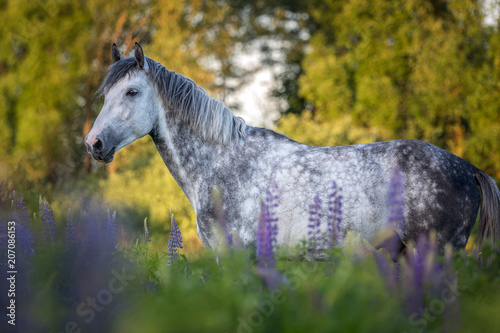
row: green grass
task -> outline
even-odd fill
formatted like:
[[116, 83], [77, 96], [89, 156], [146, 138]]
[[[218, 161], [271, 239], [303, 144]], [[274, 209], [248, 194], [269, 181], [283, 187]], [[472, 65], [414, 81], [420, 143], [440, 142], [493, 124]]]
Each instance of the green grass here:
[[[500, 245], [486, 247], [478, 257], [464, 250], [456, 252], [447, 259], [426, 253], [422, 265], [415, 271], [406, 259], [401, 259], [400, 279], [395, 282], [381, 272], [369, 250], [353, 236], [344, 250], [336, 249], [326, 261], [313, 261], [305, 254], [292, 256], [279, 252], [275, 267], [265, 271], [258, 268], [253, 254], [240, 249], [214, 254], [205, 251], [186, 257], [182, 251], [174, 266], [168, 267], [167, 242], [153, 244], [159, 240], [153, 236], [153, 242], [145, 242], [143, 233], [122, 240], [115, 252], [106, 251], [106, 211], [97, 209], [93, 212], [80, 212], [80, 216], [92, 217], [77, 224], [77, 244], [67, 248], [62, 227], [58, 228], [59, 235], [54, 242], [44, 242], [39, 234], [35, 234], [36, 244], [31, 252], [23, 254], [21, 240], [18, 238], [17, 313], [17, 328], [24, 332], [166, 332], [412, 332], [472, 331], [495, 332], [500, 325]], [[408, 307], [415, 292], [421, 292], [423, 302], [419, 314]], [[277, 276], [274, 288], [267, 288], [270, 271]], [[416, 271], [423, 271], [423, 283], [420, 287], [415, 283]], [[382, 259], [390, 270], [394, 267], [384, 253]], [[13, 217], [11, 211], [1, 216], [4, 222]], [[6, 253], [4, 238], [0, 238], [0, 251]], [[7, 287], [2, 277], [0, 292], [5, 293]], [[2, 320], [0, 328], [3, 333], [6, 320]], [[1, 274], [6, 273], [6, 266], [1, 264]], [[453, 266], [441, 266], [449, 259]], [[7, 304], [2, 296], [2, 307]], [[308, 253], [303, 247], [301, 253]]]

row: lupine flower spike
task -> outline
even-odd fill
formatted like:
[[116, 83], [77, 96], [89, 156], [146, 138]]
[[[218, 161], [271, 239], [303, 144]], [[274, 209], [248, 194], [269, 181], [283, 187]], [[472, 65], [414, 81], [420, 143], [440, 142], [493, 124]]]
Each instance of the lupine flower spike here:
[[374, 260], [378, 269], [379, 272], [387, 281], [390, 274], [390, 270], [384, 257], [377, 249], [373, 248], [371, 250], [373, 257]]
[[403, 176], [398, 165], [393, 170], [389, 185], [388, 200], [389, 213], [388, 222], [389, 227], [393, 228], [398, 231], [402, 229], [404, 222], [404, 204], [405, 206], [404, 197], [404, 181]]
[[[273, 243], [278, 232], [276, 223], [277, 219], [273, 214], [272, 210], [276, 205], [269, 203], [276, 200], [277, 196], [273, 195], [271, 201], [267, 200], [266, 201], [261, 200], [261, 209], [259, 217], [257, 232], [257, 254], [258, 266], [256, 272], [267, 288], [272, 290], [285, 281], [285, 278], [275, 269], [274, 250]], [[269, 191], [267, 195], [269, 199]], [[275, 186], [274, 190], [278, 188]]]
[[317, 194], [314, 198], [313, 204], [309, 206], [309, 214], [308, 235], [308, 239], [309, 247], [314, 256], [316, 255], [320, 247], [322, 238], [321, 237], [321, 220], [322, 216], [321, 209], [321, 205], [322, 203]]
[[147, 224], [147, 216], [144, 220], [144, 226], [145, 236], [145, 240], [146, 242], [151, 241], [149, 232]]
[[39, 207], [42, 226], [42, 231], [43, 241], [46, 243], [50, 243], [56, 241], [57, 233], [54, 219], [53, 212], [48, 203], [39, 196]]
[[182, 243], [182, 238], [180, 230], [177, 224], [173, 214], [170, 209], [171, 217], [171, 228], [169, 236], [168, 247], [168, 266], [173, 265], [176, 261], [178, 254], [179, 249], [183, 248]]
[[274, 268], [274, 254], [272, 240], [272, 227], [269, 214], [265, 202], [261, 200], [261, 211], [260, 213], [257, 231], [257, 254], [258, 264], [260, 268]]
[[334, 245], [338, 245], [339, 240], [340, 236], [340, 229], [342, 218], [342, 188], [338, 187], [335, 181], [332, 184], [331, 192], [328, 197], [328, 204], [327, 227], [327, 235], [326, 244], [327, 248], [330, 248]]
[[[401, 244], [401, 240], [398, 233], [402, 230], [404, 223], [404, 179], [398, 165], [392, 170], [387, 197], [388, 217], [386, 226], [389, 231], [387, 235], [384, 236], [381, 246], [386, 249], [394, 260], [398, 258]], [[400, 278], [400, 266], [399, 262], [395, 262], [393, 266], [392, 273], [389, 273], [387, 264], [385, 262], [385, 258], [375, 249], [373, 255], [382, 276], [386, 278], [389, 285], [395, 285]], [[411, 261], [413, 258], [413, 253], [409, 253], [407, 256]], [[417, 294], [414, 298], [418, 298]]]
[[34, 237], [29, 227], [30, 221], [30, 215], [27, 209], [26, 203], [22, 194], [18, 196], [17, 201], [15, 198], [15, 191], [13, 196], [16, 201], [16, 211], [15, 214], [17, 215], [18, 225], [18, 233], [19, 241], [25, 254], [31, 255], [33, 252], [35, 241]]
[[26, 203], [22, 194], [21, 193], [17, 199], [16, 204], [17, 212], [21, 222], [24, 224], [26, 224], [26, 228], [29, 220], [29, 213], [27, 209]]
[[399, 255], [401, 243], [400, 235], [405, 222], [404, 209], [405, 204], [404, 195], [404, 180], [403, 176], [398, 165], [393, 169], [390, 181], [387, 201], [387, 205], [389, 210], [388, 214], [387, 227], [391, 232], [392, 236], [386, 240], [384, 246], [389, 252], [394, 261]]
[[265, 204], [265, 210], [266, 218], [268, 222], [270, 230], [270, 238], [274, 252], [277, 246], [278, 226], [278, 220], [276, 212], [276, 208], [278, 207], [278, 200], [279, 198], [277, 193], [278, 189], [277, 184], [273, 181], [269, 187], [266, 191]]

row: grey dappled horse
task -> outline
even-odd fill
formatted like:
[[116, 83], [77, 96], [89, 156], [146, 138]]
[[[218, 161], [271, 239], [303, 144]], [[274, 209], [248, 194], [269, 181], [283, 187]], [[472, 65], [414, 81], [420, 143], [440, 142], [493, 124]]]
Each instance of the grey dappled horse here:
[[198, 235], [206, 248], [216, 249], [218, 245], [217, 209], [214, 205], [213, 190], [217, 188], [221, 196], [222, 210], [228, 231], [239, 236], [243, 245], [253, 247], [255, 243], [260, 200], [272, 182], [278, 184], [278, 244], [282, 246], [294, 246], [307, 236], [308, 208], [317, 193], [325, 203], [333, 181], [343, 188], [342, 239], [347, 231], [358, 233], [362, 238], [370, 240], [388, 224], [387, 192], [392, 170], [396, 167], [400, 168], [404, 181], [405, 222], [396, 233], [401, 250], [407, 242], [432, 229], [436, 230], [438, 245], [441, 250], [448, 241], [457, 249], [465, 246], [480, 209], [479, 241], [491, 236], [496, 242], [500, 237], [500, 193], [493, 179], [471, 164], [452, 154], [428, 143], [414, 140], [402, 140], [341, 147], [316, 147], [298, 143], [272, 130], [248, 126], [220, 102], [210, 97], [190, 79], [168, 70], [163, 65], [144, 56], [142, 48], [137, 43], [134, 57], [123, 57], [115, 44], [112, 50], [113, 65], [97, 93], [105, 95], [104, 105], [86, 139], [87, 151], [96, 159], [107, 163], [112, 161], [116, 152], [137, 139], [150, 134], [166, 166], [188, 198], [196, 213]]

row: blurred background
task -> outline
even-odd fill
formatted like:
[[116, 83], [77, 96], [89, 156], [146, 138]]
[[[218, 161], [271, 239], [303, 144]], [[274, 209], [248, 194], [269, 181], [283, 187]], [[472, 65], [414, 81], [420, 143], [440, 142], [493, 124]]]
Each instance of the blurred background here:
[[39, 194], [47, 197], [57, 218], [66, 215], [69, 208], [79, 207], [90, 199], [100, 200], [118, 212], [118, 221], [129, 230], [140, 233], [143, 218], [147, 216], [151, 235], [158, 247], [166, 243], [171, 207], [183, 233], [188, 251], [199, 251], [202, 247], [196, 235], [194, 212], [161, 160], [150, 138], [146, 137], [119, 152], [111, 164], [103, 165], [92, 161], [86, 151], [83, 142], [103, 102], [95, 93], [111, 62], [111, 45], [115, 42], [126, 55], [137, 41], [141, 43], [146, 55], [175, 71], [191, 78], [252, 125], [273, 128], [298, 141], [316, 145], [344, 145], [407, 138], [425, 140], [466, 159], [498, 180], [500, 176], [500, 37], [497, 1], [458, 0], [454, 1], [418, 0], [347, 0], [307, 1], [287, 0], [227, 1], [175, 0], [107, 1], [48, 0], [26, 1], [0, 0], [0, 206], [9, 207], [12, 189], [23, 195], [35, 211]]

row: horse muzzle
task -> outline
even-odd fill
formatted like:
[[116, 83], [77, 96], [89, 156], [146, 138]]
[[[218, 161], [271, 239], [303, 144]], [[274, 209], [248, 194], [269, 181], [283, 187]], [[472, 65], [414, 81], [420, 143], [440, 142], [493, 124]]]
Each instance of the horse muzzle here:
[[87, 136], [85, 143], [88, 152], [92, 157], [98, 161], [102, 162], [109, 163], [114, 160], [114, 155], [117, 147], [111, 145], [105, 146], [104, 142], [98, 137], [93, 137]]
[[113, 161], [115, 152], [115, 147], [114, 147], [108, 152], [102, 152], [98, 154], [92, 154], [93, 158], [101, 162], [109, 163]]

